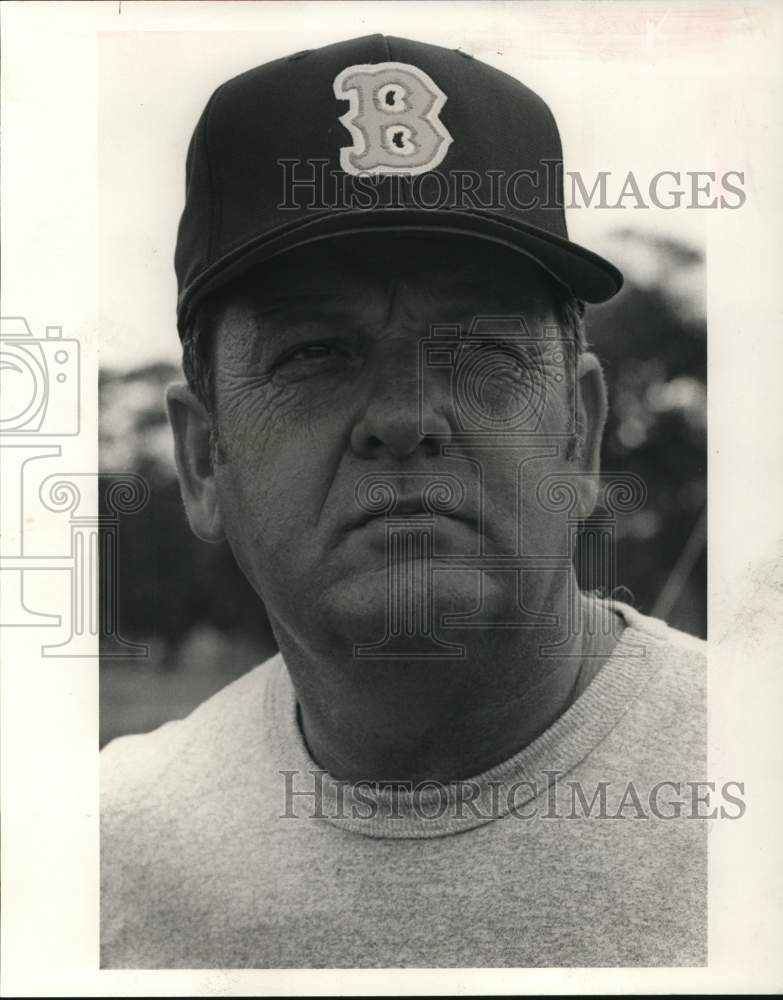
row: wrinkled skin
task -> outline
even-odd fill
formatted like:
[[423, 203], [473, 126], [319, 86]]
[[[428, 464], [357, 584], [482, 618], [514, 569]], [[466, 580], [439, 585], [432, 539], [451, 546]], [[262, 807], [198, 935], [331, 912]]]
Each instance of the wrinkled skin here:
[[[542, 730], [562, 709], [580, 662], [576, 658], [538, 662], [538, 645], [563, 635], [565, 604], [575, 585], [572, 574], [550, 568], [524, 574], [524, 603], [546, 627], [533, 629], [439, 628], [442, 639], [464, 646], [463, 658], [357, 660], [355, 644], [376, 642], [385, 634], [388, 587], [384, 516], [368, 517], [356, 501], [357, 483], [369, 473], [384, 473], [398, 492], [397, 514], [422, 515], [421, 479], [447, 473], [461, 482], [465, 498], [453, 513], [434, 515], [435, 556], [493, 554], [564, 555], [569, 546], [565, 513], [544, 509], [535, 491], [543, 475], [596, 472], [606, 403], [600, 369], [593, 356], [539, 351], [545, 327], [557, 324], [548, 278], [522, 256], [488, 246], [468, 253], [462, 244], [384, 240], [335, 241], [293, 252], [228, 287], [210, 306], [214, 345], [217, 449], [209, 447], [209, 415], [183, 386], [171, 389], [169, 403], [183, 493], [194, 532], [211, 541], [227, 537], [240, 566], [263, 599], [297, 691], [305, 736], [316, 759], [340, 777], [373, 778], [380, 767], [406, 776], [454, 777], [490, 766]], [[530, 335], [522, 341], [498, 335], [462, 347], [488, 376], [476, 390], [484, 432], [461, 438], [465, 409], [454, 383], [455, 365], [422, 368], [420, 345], [435, 324], [459, 324], [467, 333], [475, 316], [523, 317]], [[435, 622], [446, 612], [468, 614], [482, 602], [483, 622], [520, 620], [514, 574], [452, 567], [435, 573]], [[497, 437], [497, 420], [533, 410], [537, 417], [510, 425], [532, 431], [525, 437]], [[581, 516], [594, 504], [595, 476], [576, 478]], [[579, 448], [569, 441], [572, 388], [578, 383]]]

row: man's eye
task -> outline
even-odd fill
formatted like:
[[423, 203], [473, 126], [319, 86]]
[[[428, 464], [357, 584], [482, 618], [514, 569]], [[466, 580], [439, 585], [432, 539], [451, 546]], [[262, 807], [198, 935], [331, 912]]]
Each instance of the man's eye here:
[[487, 374], [521, 376], [526, 372], [530, 364], [530, 360], [523, 349], [512, 343], [488, 340], [477, 345], [477, 350], [471, 351], [467, 359], [468, 363]]
[[277, 360], [275, 367], [280, 367], [284, 365], [329, 360], [347, 356], [346, 352], [340, 349], [337, 345], [325, 342], [318, 342], [298, 346], [287, 351]]

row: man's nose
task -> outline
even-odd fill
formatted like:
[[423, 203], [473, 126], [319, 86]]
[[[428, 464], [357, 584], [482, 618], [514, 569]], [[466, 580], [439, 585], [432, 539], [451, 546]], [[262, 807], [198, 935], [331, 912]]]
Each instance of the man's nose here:
[[396, 460], [408, 458], [421, 448], [428, 455], [437, 454], [441, 445], [450, 441], [452, 429], [448, 416], [449, 408], [443, 392], [428, 384], [425, 394], [420, 379], [418, 359], [411, 359], [414, 363], [405, 363], [397, 360], [380, 365], [374, 373], [361, 409], [358, 413], [351, 434], [351, 445], [355, 453], [363, 458], [392, 458]]

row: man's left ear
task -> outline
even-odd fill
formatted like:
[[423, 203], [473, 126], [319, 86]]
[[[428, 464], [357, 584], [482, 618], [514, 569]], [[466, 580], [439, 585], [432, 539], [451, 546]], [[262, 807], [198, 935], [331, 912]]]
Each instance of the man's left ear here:
[[606, 384], [598, 358], [593, 353], [585, 352], [578, 357], [576, 377], [577, 395], [577, 450], [574, 460], [580, 471], [587, 474], [578, 477], [578, 490], [580, 498], [580, 513], [583, 518], [587, 518], [594, 509], [598, 493], [600, 469], [600, 451], [608, 409]]

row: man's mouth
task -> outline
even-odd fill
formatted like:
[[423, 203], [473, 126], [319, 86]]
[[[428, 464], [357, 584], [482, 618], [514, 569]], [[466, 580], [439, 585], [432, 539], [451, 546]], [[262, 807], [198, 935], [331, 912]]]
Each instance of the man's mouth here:
[[349, 527], [362, 526], [379, 518], [390, 519], [447, 518], [459, 521], [470, 521], [464, 485], [458, 476], [447, 472], [417, 472], [398, 474], [370, 473], [358, 480], [354, 489], [354, 503], [358, 510]]
[[420, 495], [400, 496], [389, 508], [379, 511], [358, 511], [349, 526], [352, 530], [378, 521], [395, 520], [409, 520], [414, 523], [430, 522], [443, 519], [465, 523], [475, 528], [476, 524], [475, 519], [470, 518], [464, 508], [464, 504], [453, 510], [441, 510], [425, 504]]

